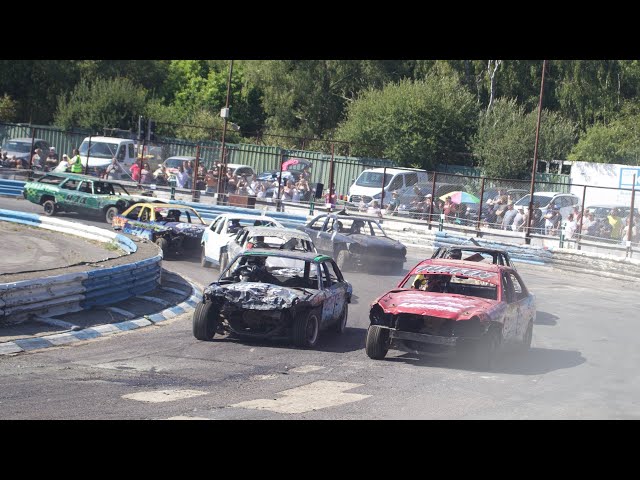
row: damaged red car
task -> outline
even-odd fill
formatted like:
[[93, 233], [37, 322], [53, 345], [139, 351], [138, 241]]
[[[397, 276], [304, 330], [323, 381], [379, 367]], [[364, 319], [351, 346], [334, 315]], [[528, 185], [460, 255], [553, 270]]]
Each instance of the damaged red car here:
[[396, 288], [380, 296], [372, 305], [370, 311], [370, 323], [366, 339], [366, 353], [372, 359], [383, 359], [390, 349], [419, 353], [440, 352], [444, 350], [454, 350], [466, 359], [472, 359], [477, 366], [483, 369], [492, 369], [497, 352], [503, 345], [512, 344], [525, 351], [531, 347], [534, 320], [536, 315], [535, 297], [526, 287], [519, 273], [508, 266], [447, 259], [427, 259], [415, 266]]

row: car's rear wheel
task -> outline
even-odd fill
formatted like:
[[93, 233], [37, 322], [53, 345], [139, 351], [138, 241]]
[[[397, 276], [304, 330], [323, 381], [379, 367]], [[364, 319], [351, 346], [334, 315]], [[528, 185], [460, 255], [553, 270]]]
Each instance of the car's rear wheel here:
[[196, 339], [201, 340], [208, 341], [214, 338], [219, 321], [219, 309], [212, 304], [209, 300], [198, 304], [194, 312], [192, 322], [193, 334]]
[[378, 325], [370, 325], [367, 332], [365, 348], [366, 354], [373, 359], [383, 359], [386, 355], [389, 349], [389, 330]]
[[320, 325], [319, 316], [317, 310], [311, 310], [305, 315], [294, 318], [292, 336], [294, 345], [301, 347], [310, 348], [314, 347], [316, 345], [319, 335], [319, 329]]
[[112, 206], [107, 209], [105, 213], [105, 221], [110, 224], [114, 223], [113, 222], [113, 218], [117, 215], [119, 214], [118, 208], [114, 206]]
[[350, 257], [349, 252], [345, 249], [341, 249], [338, 253], [336, 257], [336, 263], [341, 271], [346, 271], [349, 267], [350, 261]]
[[348, 317], [348, 304], [345, 299], [345, 301], [344, 306], [340, 316], [337, 321], [335, 325], [334, 330], [336, 333], [341, 334], [346, 330], [346, 328]]
[[204, 268], [211, 267], [211, 262], [207, 261], [205, 255], [205, 247], [203, 244], [201, 247], [201, 266], [206, 267]]
[[43, 208], [45, 216], [51, 216], [55, 215], [56, 211], [56, 205], [54, 201], [52, 200], [46, 200], [43, 204]]
[[167, 239], [163, 237], [162, 237], [155, 239], [155, 244], [161, 249], [164, 257], [168, 256], [169, 250], [169, 243]]

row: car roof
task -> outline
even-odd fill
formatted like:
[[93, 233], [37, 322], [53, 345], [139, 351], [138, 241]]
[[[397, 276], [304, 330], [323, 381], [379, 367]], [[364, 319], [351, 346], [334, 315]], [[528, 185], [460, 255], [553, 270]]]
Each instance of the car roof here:
[[252, 226], [244, 228], [244, 230], [249, 232], [249, 235], [277, 236], [282, 236], [290, 238], [301, 238], [307, 240], [311, 240], [310, 236], [306, 233], [300, 230], [288, 228], [283, 228], [263, 226]]
[[404, 169], [392, 168], [386, 168], [380, 167], [378, 168], [373, 168], [365, 170], [361, 173], [363, 173], [366, 171], [374, 172], [378, 172], [380, 173], [385, 172], [391, 174], [401, 173], [405, 172], [409, 173], [413, 172], [428, 173], [426, 170], [420, 169], [416, 169], [408, 168]]
[[328, 259], [333, 259], [329, 256], [312, 252], [305, 252], [285, 250], [250, 249], [241, 253], [240, 256], [268, 256], [289, 258], [302, 260], [317, 263], [322, 262]]
[[257, 215], [259, 214], [254, 215], [250, 214], [234, 213], [222, 213], [216, 218], [220, 217], [227, 218], [233, 218], [243, 220], [253, 220], [264, 219], [274, 221], [278, 221], [274, 218], [266, 215]]
[[165, 162], [169, 160], [183, 160], [183, 161], [187, 160], [187, 161], [196, 159], [196, 157], [190, 156], [172, 156], [165, 159]]
[[69, 178], [75, 180], [89, 181], [123, 185], [128, 186], [136, 186], [138, 185], [134, 182], [122, 180], [116, 180], [100, 178], [95, 176], [75, 173], [63, 172], [57, 172], [51, 171], [46, 173], [42, 176], [52, 176], [62, 178], [60, 179]]
[[425, 259], [411, 269], [412, 273], [417, 267], [428, 265], [445, 266], [449, 266], [461, 268], [466, 268], [494, 273], [498, 274], [502, 271], [516, 272], [510, 267], [496, 264], [482, 263], [472, 261], [445, 259]]
[[[15, 138], [12, 138], [5, 141], [5, 143], [12, 142], [31, 143], [32, 141], [32, 137], [19, 137]], [[49, 143], [45, 140], [40, 138], [36, 138], [34, 139], [33, 140], [35, 142], [42, 142]]]

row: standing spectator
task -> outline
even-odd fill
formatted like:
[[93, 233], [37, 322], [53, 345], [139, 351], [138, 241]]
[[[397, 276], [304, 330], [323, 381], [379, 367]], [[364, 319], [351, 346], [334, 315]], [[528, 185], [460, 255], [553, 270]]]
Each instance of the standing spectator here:
[[311, 189], [308, 182], [302, 175], [296, 184], [296, 188], [299, 192], [300, 200], [305, 201], [309, 199], [311, 191]]
[[525, 218], [524, 212], [524, 208], [520, 206], [516, 209], [516, 214], [510, 227], [514, 231], [523, 231], [524, 224]]
[[587, 209], [586, 208], [583, 216], [581, 224], [579, 226], [579, 233], [582, 235], [588, 235], [592, 225], [595, 224], [594, 214]]
[[157, 185], [166, 185], [168, 182], [168, 177], [165, 165], [161, 163], [153, 174], [154, 179]]
[[[335, 184], [334, 182], [332, 186], [334, 188], [330, 189], [327, 189], [327, 192], [325, 196], [325, 203], [329, 205], [330, 205], [331, 208], [335, 208], [337, 201], [337, 195], [335, 189]], [[331, 196], [331, 191], [333, 191], [333, 193]]]
[[140, 182], [143, 184], [149, 184], [151, 183], [152, 175], [151, 169], [149, 164], [145, 162], [140, 172]]
[[226, 180], [226, 189], [227, 193], [231, 194], [235, 194], [237, 189], [237, 179], [234, 173], [233, 169], [227, 169]]
[[70, 162], [71, 166], [71, 172], [80, 174], [83, 173], [83, 167], [81, 158], [79, 152], [78, 148], [74, 149], [73, 150], [72, 158]]
[[[638, 226], [638, 222], [640, 222], [640, 216], [636, 215], [633, 219], [633, 225], [631, 229], [631, 242], [638, 242], [639, 238], [638, 231], [639, 231]], [[629, 227], [628, 221], [623, 230], [622, 235], [622, 241], [626, 241], [628, 237]]]
[[561, 220], [562, 218], [557, 205], [556, 205], [544, 216], [545, 220], [545, 235], [549, 235], [552, 236], [557, 234], [560, 227]]
[[250, 195], [248, 190], [247, 185], [244, 181], [240, 181], [237, 188], [236, 193], [238, 195], [246, 196]]
[[511, 226], [517, 214], [517, 212], [514, 208], [513, 202], [507, 202], [506, 210], [503, 215], [502, 228], [504, 230], [511, 230]]
[[281, 200], [286, 201], [293, 201], [293, 196], [295, 188], [292, 180], [287, 180], [286, 185], [284, 188], [282, 193]]
[[55, 169], [58, 164], [59, 159], [55, 149], [55, 147], [51, 146], [53, 147], [50, 147], [48, 155], [45, 161], [45, 167], [46, 171], [51, 171]]
[[178, 167], [178, 172], [176, 175], [177, 184], [178, 188], [186, 188], [185, 185], [187, 184], [188, 178], [188, 174], [187, 174], [183, 165], [182, 165]]
[[256, 187], [255, 185], [256, 197], [259, 198], [265, 198], [266, 192], [265, 185], [261, 182], [257, 182]]
[[489, 203], [487, 210], [485, 212], [483, 221], [484, 225], [485, 226], [489, 228], [495, 228], [496, 222], [497, 222], [497, 218], [493, 204], [493, 201], [490, 205]]
[[367, 211], [368, 214], [374, 215], [378, 217], [382, 217], [381, 209], [377, 200], [373, 200], [370, 206]]
[[545, 228], [545, 220], [542, 215], [542, 211], [541, 211], [539, 202], [535, 202], [533, 206], [533, 217], [531, 222], [532, 232], [537, 233], [543, 233]]
[[397, 191], [393, 191], [392, 194], [392, 200], [387, 206], [385, 213], [391, 215], [396, 215], [400, 205], [399, 200], [399, 195]]
[[609, 223], [611, 227], [611, 231], [610, 238], [618, 240], [621, 238], [621, 234], [623, 227], [622, 219], [620, 218], [618, 208], [613, 208], [607, 218]]
[[186, 175], [186, 179], [185, 181], [184, 188], [190, 189], [191, 187], [193, 176], [193, 167], [191, 161], [185, 160], [183, 163], [184, 172]]
[[63, 154], [62, 159], [59, 164], [55, 167], [54, 172], [65, 172], [69, 169], [69, 165], [68, 158], [67, 154]]
[[7, 152], [5, 151], [6, 152], [2, 152], [1, 162], [3, 166], [8, 167], [9, 165], [9, 160]]
[[35, 149], [31, 159], [31, 168], [36, 169], [42, 169], [44, 160], [42, 157], [42, 151], [40, 148], [36, 148], [38, 149]]
[[205, 179], [206, 187], [205, 194], [211, 194], [216, 192], [217, 184], [217, 178], [215, 175], [213, 170], [208, 170], [210, 171], [206, 174]]
[[133, 163], [129, 170], [130, 171], [132, 180], [136, 182], [140, 182], [141, 174], [141, 168], [140, 164], [142, 160], [137, 160], [137, 161]]
[[115, 156], [114, 158], [113, 156], [111, 164], [108, 165], [106, 169], [106, 178], [110, 180], [116, 180], [121, 179], [121, 177], [124, 172], [122, 167]]
[[567, 244], [567, 248], [572, 248], [572, 243], [571, 241], [575, 239], [575, 235], [577, 228], [577, 224], [574, 217], [573, 212], [567, 216], [567, 221], [564, 228], [564, 235], [565, 239], [569, 241]]

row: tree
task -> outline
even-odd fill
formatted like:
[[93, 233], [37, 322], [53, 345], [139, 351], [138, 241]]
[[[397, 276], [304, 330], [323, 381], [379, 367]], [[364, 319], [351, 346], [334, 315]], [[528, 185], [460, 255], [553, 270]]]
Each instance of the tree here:
[[69, 96], [61, 95], [58, 99], [58, 106], [55, 116], [55, 124], [65, 129], [79, 127], [101, 132], [104, 127], [112, 127], [124, 129], [137, 129], [137, 119], [145, 111], [147, 93], [144, 88], [135, 84], [129, 79], [119, 77], [111, 79], [97, 79], [92, 82], [82, 79]]
[[17, 102], [8, 95], [4, 93], [4, 97], [0, 97], [0, 122], [11, 122], [15, 120], [16, 116], [16, 112]]
[[403, 166], [413, 166], [432, 170], [438, 162], [445, 161], [451, 155], [469, 151], [469, 144], [476, 127], [478, 107], [473, 95], [461, 86], [456, 75], [441, 77], [430, 74], [423, 80], [414, 82], [406, 80], [386, 85], [382, 90], [370, 89], [349, 105], [346, 120], [338, 127], [337, 136], [340, 140], [352, 142], [351, 154], [362, 156], [380, 156], [394, 160]]
[[[480, 158], [485, 175], [492, 177], [511, 178], [530, 178], [534, 151], [537, 116], [537, 111], [526, 113], [524, 107], [518, 104], [515, 99], [500, 99], [495, 100], [492, 110], [481, 115], [478, 130], [473, 142], [473, 153]], [[543, 109], [541, 121], [538, 150], [538, 158], [543, 159], [555, 159], [566, 158], [575, 139], [575, 128], [570, 122], [556, 113]]]

